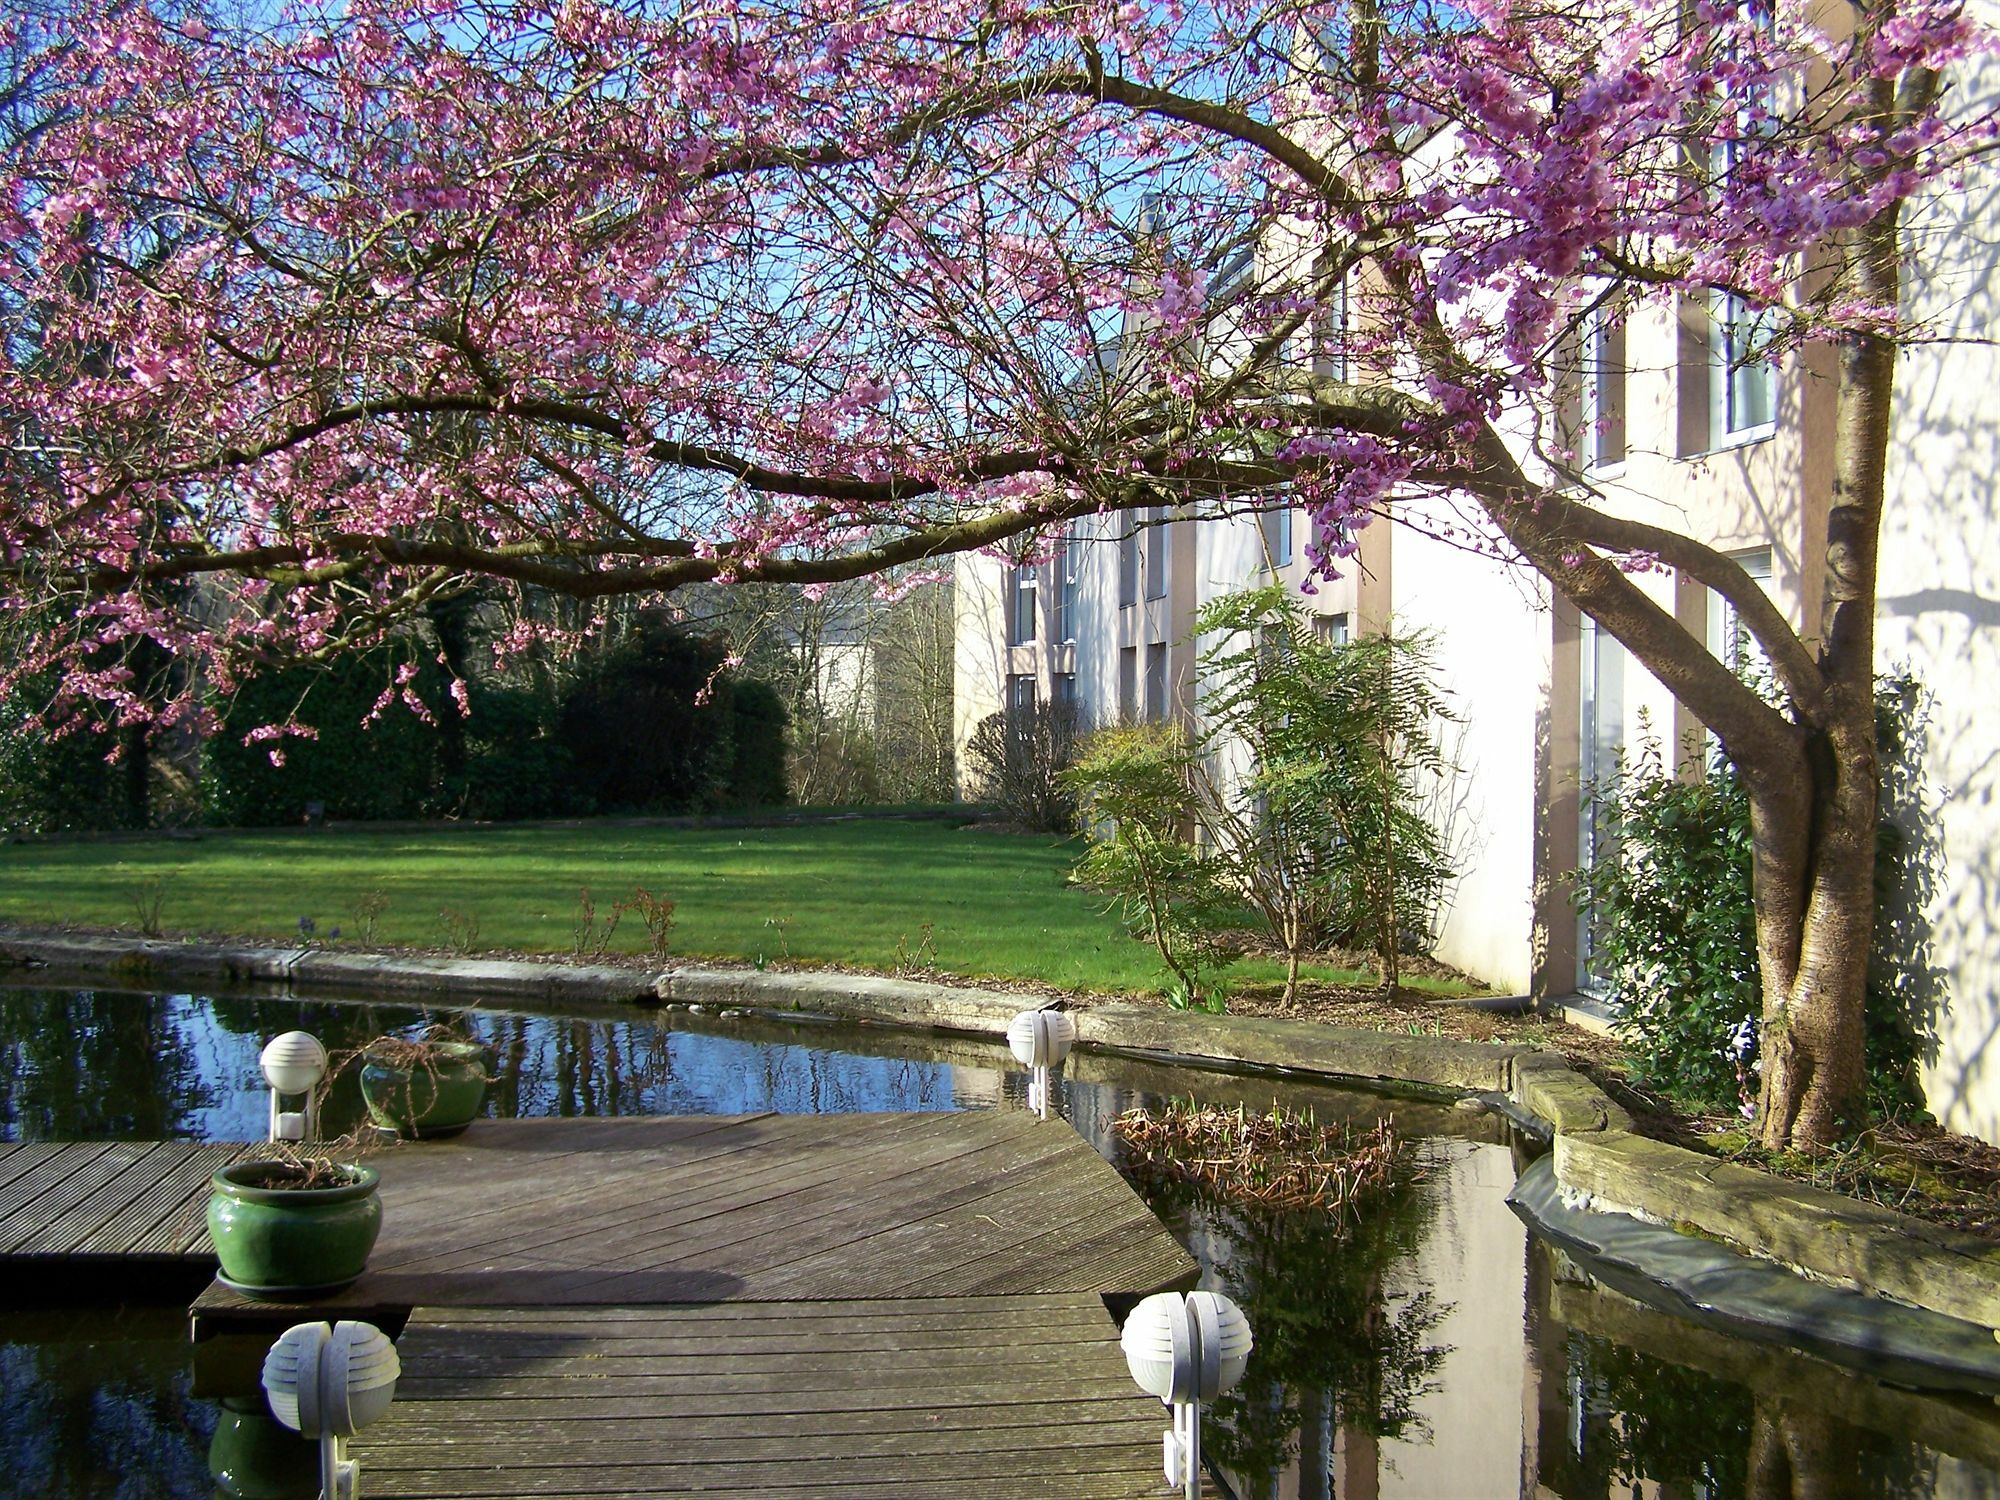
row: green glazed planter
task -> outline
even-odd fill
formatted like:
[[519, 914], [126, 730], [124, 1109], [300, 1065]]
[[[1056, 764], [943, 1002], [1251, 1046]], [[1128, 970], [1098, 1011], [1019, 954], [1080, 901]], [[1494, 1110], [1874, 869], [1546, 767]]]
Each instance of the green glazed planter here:
[[433, 1042], [431, 1063], [411, 1065], [395, 1064], [364, 1052], [360, 1078], [362, 1092], [373, 1122], [406, 1138], [437, 1138], [462, 1132], [481, 1111], [487, 1079], [487, 1048], [476, 1042]]
[[221, 1169], [213, 1177], [206, 1218], [224, 1284], [253, 1295], [291, 1298], [341, 1289], [361, 1274], [379, 1232], [382, 1210], [377, 1191], [380, 1177], [374, 1168], [345, 1164], [349, 1183], [319, 1189], [269, 1185], [286, 1164], [267, 1159], [243, 1161]]
[[318, 1444], [285, 1427], [269, 1415], [263, 1398], [224, 1397], [208, 1453], [210, 1473], [216, 1484], [216, 1495], [231, 1500], [319, 1500], [321, 1492]]

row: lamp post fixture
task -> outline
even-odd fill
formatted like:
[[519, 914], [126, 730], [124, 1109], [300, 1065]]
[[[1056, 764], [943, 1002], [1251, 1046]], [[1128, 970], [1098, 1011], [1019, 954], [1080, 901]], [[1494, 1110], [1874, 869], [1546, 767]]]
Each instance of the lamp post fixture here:
[[1191, 1294], [1163, 1293], [1144, 1298], [1127, 1318], [1120, 1341], [1135, 1383], [1173, 1410], [1173, 1427], [1163, 1435], [1163, 1467], [1168, 1487], [1181, 1489], [1186, 1500], [1199, 1500], [1201, 1481], [1200, 1406], [1233, 1388], [1243, 1374], [1254, 1341], [1247, 1318], [1229, 1297], [1201, 1290]]
[[1063, 1065], [1075, 1042], [1076, 1028], [1074, 1018], [1065, 1012], [1046, 1009], [1020, 1012], [1009, 1023], [1007, 1034], [1011, 1052], [1018, 1063], [1032, 1070], [1028, 1107], [1045, 1120], [1049, 1117], [1052, 1098], [1052, 1073]]
[[[268, 1140], [306, 1142], [317, 1138], [317, 1104], [315, 1092], [328, 1067], [326, 1047], [315, 1037], [304, 1031], [291, 1031], [273, 1038], [262, 1051], [259, 1064], [270, 1091]], [[281, 1105], [286, 1096], [303, 1096], [303, 1109], [287, 1112]]]
[[263, 1363], [262, 1382], [272, 1414], [280, 1423], [319, 1443], [322, 1500], [358, 1500], [360, 1464], [346, 1455], [346, 1440], [384, 1414], [392, 1401], [401, 1366], [394, 1344], [373, 1325], [344, 1320], [331, 1326], [323, 1322], [294, 1325], [273, 1343]]

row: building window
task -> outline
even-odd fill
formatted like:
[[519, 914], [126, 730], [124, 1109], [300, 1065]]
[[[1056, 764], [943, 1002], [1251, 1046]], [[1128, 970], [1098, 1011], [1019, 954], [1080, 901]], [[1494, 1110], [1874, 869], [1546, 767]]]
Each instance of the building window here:
[[1119, 654], [1119, 712], [1122, 720], [1128, 722], [1136, 720], [1138, 713], [1138, 690], [1137, 647], [1124, 647]]
[[1721, 442], [1761, 434], [1772, 429], [1776, 414], [1776, 365], [1767, 351], [1771, 338], [1771, 320], [1768, 311], [1757, 309], [1733, 294], [1722, 297], [1718, 316], [1713, 320], [1710, 388], [1712, 441]]
[[1293, 516], [1291, 506], [1283, 505], [1264, 510], [1259, 517], [1267, 559], [1272, 567], [1280, 568], [1292, 562], [1293, 544]]
[[[1740, 676], [1765, 660], [1760, 646], [1743, 631], [1736, 606], [1712, 589], [1708, 594], [1706, 633], [1708, 646], [1713, 655]], [[1768, 596], [1772, 573], [1772, 553], [1769, 547], [1730, 554], [1732, 558]]]
[[1626, 331], [1624, 321], [1602, 305], [1591, 313], [1584, 330], [1585, 359], [1583, 365], [1581, 454], [1588, 469], [1608, 468], [1623, 462], [1626, 457]]
[[1077, 682], [1075, 673], [1059, 673], [1052, 676], [1052, 706], [1074, 713], [1078, 706]]
[[1168, 649], [1165, 643], [1154, 643], [1147, 646], [1146, 675], [1146, 715], [1152, 722], [1164, 721], [1168, 715]]
[[1052, 637], [1056, 642], [1072, 642], [1076, 639], [1082, 550], [1081, 540], [1073, 529], [1064, 533], [1058, 543], [1053, 566]]
[[1349, 637], [1349, 617], [1345, 612], [1336, 614], [1321, 614], [1312, 616], [1312, 628], [1315, 640], [1322, 646], [1335, 646], [1347, 644]]
[[[1626, 653], [1622, 645], [1587, 615], [1580, 621], [1579, 783], [1578, 867], [1587, 871], [1617, 853], [1611, 818], [1624, 747], [1624, 685]], [[1607, 978], [1601, 957], [1602, 920], [1587, 909], [1579, 909], [1577, 939], [1577, 985], [1584, 991], [1600, 991]]]
[[1011, 646], [1032, 643], [1036, 637], [1036, 582], [1035, 571], [1031, 566], [1021, 565], [1010, 569], [1008, 596], [1008, 639]]
[[1032, 674], [1015, 674], [1008, 676], [1006, 690], [1006, 712], [1010, 720], [1018, 721], [1033, 713], [1037, 700], [1036, 677]]
[[1144, 550], [1144, 571], [1145, 597], [1149, 600], [1164, 598], [1167, 594], [1169, 529], [1166, 523], [1166, 512], [1162, 507], [1147, 511], [1148, 524]]
[[1135, 513], [1125, 512], [1121, 518], [1125, 528], [1119, 539], [1119, 605], [1123, 607], [1136, 605], [1139, 600], [1140, 572], [1140, 525], [1142, 517]]
[[[1348, 278], [1342, 275], [1324, 294], [1314, 311], [1311, 324], [1312, 370], [1315, 375], [1344, 383], [1350, 378], [1347, 348], [1349, 321], [1349, 293]], [[1325, 281], [1331, 270], [1332, 258], [1323, 254], [1314, 264], [1315, 284]]]

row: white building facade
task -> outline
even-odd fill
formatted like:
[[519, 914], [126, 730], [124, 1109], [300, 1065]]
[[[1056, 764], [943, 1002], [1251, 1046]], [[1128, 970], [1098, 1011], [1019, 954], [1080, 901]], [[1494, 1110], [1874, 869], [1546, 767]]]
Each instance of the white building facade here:
[[[1459, 874], [1438, 936], [1437, 956], [1501, 989], [1561, 1001], [1591, 990], [1589, 943], [1570, 898], [1570, 876], [1597, 851], [1586, 787], [1651, 738], [1671, 765], [1706, 751], [1701, 728], [1633, 657], [1506, 552], [1473, 507], [1397, 500], [1395, 521], [1370, 524], [1346, 572], [1303, 599], [1329, 637], [1394, 629], [1433, 636], [1443, 687], [1464, 725], [1452, 738], [1460, 775], [1447, 817]], [[1948, 1126], [2000, 1140], [2000, 801], [2000, 519], [2000, 357], [1989, 342], [1923, 344], [1903, 356], [1880, 580], [1879, 669], [1914, 675], [1928, 709], [1916, 746], [1931, 882], [1909, 897], [1935, 982], [1937, 1048], [1925, 1071], [1931, 1107]], [[1565, 416], [1584, 476], [1607, 510], [1684, 531], [1739, 559], [1812, 648], [1821, 604], [1807, 576], [1823, 555], [1833, 456], [1833, 351], [1820, 347], [1766, 365], [1742, 359], [1746, 326], [1734, 307], [1688, 301], [1586, 328]], [[980, 718], [1026, 698], [1074, 700], [1085, 724], [1172, 717], [1191, 724], [1200, 707], [1192, 619], [1205, 601], [1276, 576], [1296, 591], [1306, 578], [1304, 514], [1232, 515], [1161, 511], [1080, 522], [1052, 560], [1025, 569], [985, 556], [958, 562], [956, 723], [960, 745]], [[1990, 186], [1941, 188], [1910, 215], [1915, 253], [1911, 311], [1933, 331], [1965, 340], [1991, 340], [2000, 255]], [[1723, 658], [1738, 649], [1731, 612], [1700, 583], [1664, 569], [1635, 580]], [[1990, 59], [1958, 84], [1962, 108], [1992, 107], [2000, 71]]]

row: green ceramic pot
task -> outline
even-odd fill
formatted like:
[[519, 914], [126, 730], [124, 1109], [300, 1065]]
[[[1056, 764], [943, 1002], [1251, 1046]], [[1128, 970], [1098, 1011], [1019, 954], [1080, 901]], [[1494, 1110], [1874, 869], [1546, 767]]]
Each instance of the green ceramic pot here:
[[277, 1185], [289, 1169], [282, 1161], [252, 1159], [223, 1168], [213, 1176], [206, 1218], [225, 1284], [250, 1294], [277, 1297], [315, 1294], [343, 1288], [361, 1274], [379, 1232], [382, 1211], [377, 1191], [380, 1177], [374, 1168], [349, 1164], [337, 1168], [346, 1180], [338, 1185], [310, 1189]]
[[209, 1449], [209, 1464], [219, 1500], [319, 1500], [321, 1489], [318, 1444], [285, 1427], [268, 1414], [264, 1400], [257, 1398], [223, 1398]]
[[426, 1044], [430, 1056], [425, 1062], [407, 1063], [364, 1052], [360, 1085], [373, 1122], [406, 1138], [434, 1138], [462, 1132], [480, 1112], [488, 1075], [488, 1051], [478, 1042], [443, 1041]]

